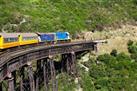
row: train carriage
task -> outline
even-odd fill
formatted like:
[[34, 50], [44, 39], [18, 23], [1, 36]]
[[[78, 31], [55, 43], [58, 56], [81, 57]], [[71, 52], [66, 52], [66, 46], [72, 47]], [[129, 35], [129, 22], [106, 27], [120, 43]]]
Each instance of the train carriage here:
[[55, 41], [56, 39], [55, 33], [40, 33], [39, 36], [41, 40], [41, 42], [46, 42]]
[[16, 33], [0, 33], [0, 49], [6, 49], [7, 48], [19, 46], [19, 40], [18, 35], [20, 34]]
[[48, 45], [49, 44], [55, 44], [56, 42], [56, 34], [54, 33], [37, 33], [39, 37], [39, 41], [40, 43], [44, 43]]
[[19, 36], [19, 41], [20, 45], [24, 45], [35, 44], [39, 42], [37, 34], [33, 33], [20, 33]]

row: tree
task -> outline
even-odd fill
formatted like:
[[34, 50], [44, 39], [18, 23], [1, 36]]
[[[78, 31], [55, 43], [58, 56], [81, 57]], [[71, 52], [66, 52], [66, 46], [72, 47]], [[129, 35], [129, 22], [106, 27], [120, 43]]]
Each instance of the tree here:
[[115, 57], [117, 56], [117, 50], [115, 49], [113, 49], [110, 54]]
[[109, 66], [111, 66], [115, 64], [116, 62], [116, 58], [115, 57], [110, 55], [111, 54], [105, 54], [103, 55], [99, 55], [97, 58], [97, 60], [102, 62]]
[[127, 44], [129, 46], [133, 45], [134, 42], [131, 40], [129, 40]]
[[128, 49], [129, 53], [133, 53], [131, 54], [137, 53], [137, 45], [130, 45], [132, 46], [128, 46]]
[[116, 58], [118, 62], [119, 61], [131, 61], [131, 58], [127, 55], [124, 53], [119, 53]]

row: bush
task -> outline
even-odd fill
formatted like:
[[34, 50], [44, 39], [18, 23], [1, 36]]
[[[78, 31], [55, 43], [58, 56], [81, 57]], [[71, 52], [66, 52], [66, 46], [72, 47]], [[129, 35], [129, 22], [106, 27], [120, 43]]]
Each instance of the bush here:
[[134, 42], [131, 40], [129, 40], [127, 44], [128, 46], [132, 46]]
[[92, 78], [97, 79], [101, 77], [105, 77], [107, 75], [105, 69], [106, 67], [103, 65], [97, 65], [99, 66], [95, 65], [92, 65], [92, 66], [89, 71], [89, 74]]
[[131, 54], [131, 58], [135, 60], [137, 63], [137, 53], [133, 53], [135, 54]]
[[131, 58], [127, 55], [124, 53], [119, 53], [116, 58], [118, 62], [119, 61], [131, 61]]
[[109, 66], [110, 66], [116, 63], [116, 58], [115, 57], [110, 55], [111, 54], [103, 54], [105, 55], [101, 55], [97, 57], [97, 60], [102, 62]]
[[113, 49], [110, 54], [115, 57], [117, 56], [117, 50], [115, 49]]
[[137, 53], [137, 45], [132, 45], [128, 47], [128, 48], [129, 53], [133, 53], [131, 54], [136, 53]]

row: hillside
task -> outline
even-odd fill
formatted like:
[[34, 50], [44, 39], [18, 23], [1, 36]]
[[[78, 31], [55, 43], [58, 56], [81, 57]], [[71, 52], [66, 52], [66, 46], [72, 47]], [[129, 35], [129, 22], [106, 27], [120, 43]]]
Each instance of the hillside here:
[[100, 31], [104, 30], [104, 27], [112, 26], [113, 27], [118, 27], [120, 23], [133, 22], [137, 20], [137, 1], [135, 0], [0, 0], [0, 12], [1, 10], [0, 14], [0, 27], [1, 31], [6, 32], [24, 32], [28, 31], [32, 32], [37, 31], [41, 32], [62, 31], [68, 31], [72, 33], [76, 33], [80, 31]]
[[91, 35], [93, 39], [106, 39], [107, 41], [107, 43], [105, 44], [99, 44], [98, 47], [99, 51], [98, 54], [110, 53], [113, 49], [119, 50], [117, 51], [119, 52], [123, 52], [127, 54], [128, 54], [127, 44], [129, 40], [137, 41], [137, 27], [136, 25], [126, 24], [125, 25], [121, 25], [121, 27], [116, 29], [107, 29], [107, 31], [99, 32], [92, 33], [92, 35]]
[[[86, 40], [90, 39], [94, 40], [99, 39], [105, 39], [108, 41], [106, 44], [102, 44], [98, 45], [99, 50], [97, 54], [93, 52], [85, 54], [85, 53], [81, 54], [82, 57], [77, 60], [78, 64], [76, 65], [78, 73], [76, 78], [63, 72], [61, 74], [57, 74], [56, 79], [57, 77], [58, 83], [58, 91], [137, 91], [137, 61], [137, 4], [137, 0], [0, 0], [0, 31], [3, 32], [49, 32], [62, 31], [66, 31], [70, 32], [73, 37], [76, 38], [81, 37], [78, 39]], [[43, 82], [40, 88], [40, 91], [44, 91]], [[133, 42], [128, 43], [130, 39], [131, 40], [135, 41]], [[78, 41], [76, 39], [72, 41]], [[56, 59], [59, 59], [58, 55]], [[34, 64], [34, 69], [36, 66]]]

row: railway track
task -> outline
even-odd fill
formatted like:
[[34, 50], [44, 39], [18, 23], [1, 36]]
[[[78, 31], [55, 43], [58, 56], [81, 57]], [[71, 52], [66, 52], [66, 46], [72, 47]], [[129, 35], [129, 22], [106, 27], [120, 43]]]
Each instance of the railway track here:
[[45, 47], [49, 48], [50, 46], [50, 48], [58, 46], [60, 46], [65, 45], [63, 46], [69, 45], [67, 46], [72, 45], [74, 45], [79, 44], [84, 42], [82, 41], [77, 41], [79, 42], [67, 43], [59, 44], [51, 45], [39, 44], [34, 46], [30, 46], [26, 47], [28, 46], [23, 47], [19, 47], [15, 48], [12, 49], [12, 48], [9, 50], [4, 50], [0, 55], [0, 68], [1, 66], [1, 65], [5, 63], [4, 59], [5, 60], [6, 60], [13, 56], [15, 56], [15, 55], [24, 53], [26, 51], [39, 50], [37, 49], [47, 48]]
[[9, 50], [4, 50], [0, 55], [0, 67], [4, 65], [7, 61], [6, 60], [10, 59], [10, 58], [15, 56], [18, 55], [22, 54], [26, 52], [36, 50], [48, 48], [52, 48], [62, 46], [62, 47], [65, 46], [79, 45], [85, 43], [91, 43], [95, 44], [100, 43], [104, 43], [104, 40], [102, 41], [97, 42], [99, 41], [78, 41], [66, 43], [60, 43], [62, 44], [58, 43], [53, 45], [54, 44], [47, 45], [43, 43], [44, 44], [39, 44], [33, 45], [25, 46], [14, 48], [12, 50], [12, 48]]

